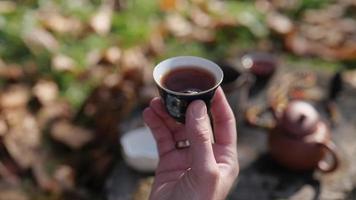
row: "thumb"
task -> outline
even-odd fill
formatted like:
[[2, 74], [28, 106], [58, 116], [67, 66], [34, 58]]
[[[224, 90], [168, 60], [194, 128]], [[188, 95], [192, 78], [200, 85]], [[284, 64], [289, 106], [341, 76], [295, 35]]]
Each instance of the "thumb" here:
[[186, 114], [186, 124], [185, 129], [186, 127], [187, 136], [191, 144], [190, 148], [190, 152], [192, 157], [192, 169], [207, 170], [211, 167], [213, 167], [212, 163], [216, 163], [213, 152], [211, 140], [212, 130], [209, 117], [207, 113], [207, 109], [205, 104], [202, 100], [198, 100], [191, 103], [188, 108]]

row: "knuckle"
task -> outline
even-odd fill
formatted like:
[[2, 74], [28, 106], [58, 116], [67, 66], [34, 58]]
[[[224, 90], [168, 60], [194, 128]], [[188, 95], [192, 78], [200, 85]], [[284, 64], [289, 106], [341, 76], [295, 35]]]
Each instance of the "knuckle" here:
[[194, 135], [194, 137], [196, 137], [199, 141], [204, 142], [208, 142], [210, 141], [210, 137], [211, 131], [210, 125], [201, 124], [197, 124], [193, 131], [192, 131]]
[[210, 169], [206, 172], [206, 178], [208, 178], [211, 183], [217, 183], [219, 181], [220, 177], [220, 173], [218, 169], [214, 168]]
[[238, 176], [239, 172], [239, 168], [237, 165], [236, 167], [232, 167], [230, 171], [230, 176], [235, 178], [236, 177]]
[[196, 137], [198, 141], [203, 142], [210, 142], [210, 134], [209, 130], [203, 129], [205, 130], [201, 130], [197, 131], [194, 133], [192, 134], [195, 134], [195, 138]]

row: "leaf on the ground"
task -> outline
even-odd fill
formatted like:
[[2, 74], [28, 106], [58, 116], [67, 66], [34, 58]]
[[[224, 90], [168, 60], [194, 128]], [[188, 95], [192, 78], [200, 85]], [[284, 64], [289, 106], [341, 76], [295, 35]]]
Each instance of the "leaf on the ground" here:
[[[7, 164], [6, 162], [0, 161], [0, 176], [2, 180], [8, 184], [13, 185], [19, 185], [21, 181], [19, 176], [12, 171], [11, 170]], [[4, 159], [3, 157], [2, 160]]]
[[5, 0], [6, 1], [0, 1], [0, 14], [4, 14], [9, 13], [16, 11], [17, 5], [16, 6], [16, 2], [12, 1], [9, 1]]
[[[270, 1], [271, 6], [273, 6], [275, 10], [276, 9], [286, 9], [284, 10], [296, 9], [301, 3], [300, 1], [296, 0], [285, 1], [277, 0], [272, 0], [274, 1]], [[316, 1], [305, 1], [305, 4], [313, 4], [311, 3]]]
[[144, 54], [142, 49], [135, 47], [137, 48], [132, 48], [124, 51], [122, 56], [121, 63], [121, 69], [120, 67], [122, 77], [126, 80], [130, 80], [134, 82], [136, 84], [142, 84], [143, 72], [144, 67], [147, 67], [149, 62], [148, 62], [147, 58]]
[[223, 1], [215, 1], [217, 0], [209, 2], [205, 7], [201, 8], [210, 15], [209, 16], [212, 18], [212, 24], [209, 25], [210, 28], [231, 27], [235, 27], [238, 25], [238, 21], [236, 17], [234, 12], [229, 12], [228, 7], [230, 6]]
[[38, 155], [36, 159], [36, 160], [32, 166], [32, 172], [37, 183], [40, 188], [45, 191], [49, 192], [58, 193], [60, 190], [60, 188], [56, 181], [50, 175], [45, 167], [45, 162], [46, 161], [42, 160], [41, 155]]
[[313, 87], [311, 88], [291, 88], [289, 93], [288, 96], [292, 99], [301, 99], [311, 101], [319, 101], [323, 100], [326, 96], [326, 93], [321, 88], [317, 87]]
[[4, 63], [4, 62], [0, 60], [0, 78], [9, 79], [17, 80], [23, 77], [24, 75], [23, 69], [18, 65], [14, 64], [8, 64], [8, 65]]
[[292, 33], [288, 34], [285, 39], [286, 45], [293, 52], [300, 55], [314, 55], [322, 57], [326, 59], [348, 60], [356, 58], [356, 42], [355, 38], [356, 22], [353, 18], [351, 11], [349, 13], [350, 3], [343, 3], [345, 4], [335, 3], [316, 9], [307, 10], [303, 15], [301, 19], [294, 28]]
[[112, 88], [118, 86], [122, 80], [121, 76], [117, 74], [111, 74], [107, 75], [103, 81], [103, 84], [107, 87]]
[[82, 127], [71, 124], [69, 121], [64, 120], [55, 121], [51, 128], [50, 132], [53, 139], [64, 144], [73, 149], [78, 149], [82, 147], [93, 139], [93, 132], [89, 130]]
[[105, 51], [104, 56], [105, 61], [110, 63], [111, 64], [115, 64], [119, 63], [122, 53], [121, 49], [119, 47], [115, 46], [109, 48]]
[[176, 9], [178, 1], [177, 3], [177, 0], [160, 0], [160, 9], [164, 11], [168, 11]]
[[5, 187], [1, 187], [0, 190], [0, 200], [30, 200], [30, 199], [26, 193], [19, 188]]
[[7, 124], [9, 129], [13, 127], [21, 126], [21, 125], [26, 117], [28, 113], [27, 109], [24, 107], [19, 107], [15, 108], [5, 109], [3, 111], [3, 115], [5, 120]]
[[210, 15], [204, 12], [199, 8], [197, 7], [193, 7], [191, 10], [191, 14], [190, 16], [193, 22], [198, 26], [206, 28], [207, 27], [214, 27], [214, 20], [212, 19]]
[[97, 82], [101, 82], [106, 79], [106, 77], [112, 74], [112, 68], [105, 66], [107, 65], [102, 65], [98, 64], [100, 65], [95, 65], [89, 68], [88, 72], [87, 70], [88, 76], [89, 77], [91, 77], [91, 79], [97, 81]]
[[84, 27], [80, 20], [70, 17], [65, 17], [59, 14], [52, 11], [44, 11], [46, 12], [39, 13], [39, 18], [42, 22], [44, 26], [48, 28], [49, 30], [60, 33], [69, 33], [73, 35], [78, 35], [83, 31]]
[[153, 177], [149, 177], [144, 179], [143, 179], [139, 181], [138, 185], [135, 192], [134, 191], [133, 198], [131, 199], [136, 200], [142, 200], [149, 199], [149, 197], [153, 184], [154, 179]]
[[90, 21], [90, 25], [97, 34], [101, 35], [105, 35], [110, 31], [112, 23], [113, 7], [114, 6], [109, 4], [111, 3], [104, 3], [94, 15], [91, 19]]
[[46, 127], [51, 122], [56, 119], [63, 118], [67, 118], [67, 119], [71, 117], [72, 113], [69, 105], [68, 102], [60, 101], [56, 101], [52, 103], [44, 106], [39, 110], [37, 116], [37, 120], [38, 124], [41, 129]]
[[182, 16], [178, 14], [170, 14], [166, 17], [165, 24], [165, 25], [170, 32], [175, 36], [180, 37], [186, 37], [190, 35], [193, 29], [192, 24], [186, 19]]
[[2, 108], [9, 108], [22, 107], [26, 106], [30, 98], [30, 92], [28, 88], [24, 85], [18, 84], [14, 84], [9, 86], [0, 95], [0, 104]]
[[25, 169], [29, 168], [34, 163], [36, 156], [36, 150], [39, 148], [41, 140], [41, 133], [38, 127], [34, 117], [27, 113], [23, 119], [22, 123], [15, 127], [11, 127], [11, 128], [4, 138], [4, 143], [7, 150], [11, 156], [16, 162], [19, 166]]
[[[120, 120], [128, 116], [128, 115], [136, 104], [138, 100], [137, 97], [137, 92], [135, 91], [135, 87], [132, 81], [119, 81], [118, 84], [109, 87], [106, 83], [97, 88], [91, 95], [85, 106], [84, 111], [94, 117], [97, 133], [103, 136], [102, 139], [113, 139], [117, 137], [117, 133], [118, 129], [117, 127]], [[113, 77], [113, 83], [115, 80]]]
[[55, 169], [53, 177], [60, 186], [62, 188], [65, 190], [70, 190], [74, 189], [75, 185], [75, 173], [72, 167], [71, 167], [67, 165], [60, 165]]
[[162, 55], [164, 52], [166, 47], [165, 46], [164, 38], [163, 35], [162, 30], [159, 30], [162, 27], [157, 27], [158, 30], [157, 30], [152, 33], [149, 39], [149, 48], [151, 52], [155, 55]]
[[216, 36], [214, 31], [210, 29], [197, 27], [194, 27], [192, 34], [192, 38], [198, 41], [203, 42], [213, 42], [216, 38]]
[[74, 70], [75, 66], [75, 61], [71, 58], [70, 57], [63, 54], [57, 54], [53, 56], [51, 63], [53, 69], [57, 71], [70, 71]]
[[349, 84], [353, 87], [356, 88], [356, 70], [350, 70], [343, 73], [343, 80]]
[[97, 49], [93, 49], [95, 50], [91, 50], [86, 54], [86, 58], [85, 60], [87, 65], [92, 67], [98, 64], [102, 58], [102, 52]]
[[266, 21], [268, 26], [273, 30], [280, 34], [286, 34], [292, 31], [293, 27], [293, 24], [291, 20], [287, 17], [283, 15], [276, 12], [271, 12], [267, 14], [267, 17]]
[[88, 176], [93, 176], [93, 178], [99, 181], [105, 177], [108, 173], [108, 171], [112, 165], [113, 163], [114, 158], [112, 153], [109, 150], [108, 152], [108, 148], [98, 148], [90, 151], [90, 159], [94, 161], [92, 165], [85, 170], [88, 170]]
[[43, 49], [45, 49], [51, 52], [55, 52], [59, 47], [59, 43], [55, 37], [49, 32], [43, 29], [37, 28], [27, 32], [24, 36], [24, 41], [29, 48], [35, 52], [39, 52]]
[[58, 96], [58, 87], [56, 83], [52, 81], [46, 80], [39, 80], [35, 85], [33, 88], [33, 92], [34, 94], [43, 105], [49, 104], [56, 100]]

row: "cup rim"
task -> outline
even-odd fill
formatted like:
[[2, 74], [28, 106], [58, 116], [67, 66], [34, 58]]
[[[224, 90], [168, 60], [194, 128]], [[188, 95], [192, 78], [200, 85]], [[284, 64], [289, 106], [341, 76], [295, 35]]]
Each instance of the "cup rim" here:
[[[214, 90], [220, 86], [223, 80], [224, 76], [222, 69], [215, 63], [207, 59], [201, 57], [193, 56], [178, 56], [174, 57], [171, 57], [160, 62], [156, 65], [153, 71], [153, 77], [155, 82], [158, 86], [160, 88], [164, 90], [169, 93], [180, 96], [194, 96], [204, 94], [210, 92]], [[162, 73], [159, 77], [157, 74], [157, 71], [168, 63], [174, 61], [178, 61], [181, 60], [194, 60], [194, 61], [207, 64], [210, 67], [203, 66], [202, 68], [206, 69], [209, 68], [214, 68], [214, 70], [218, 70], [214, 74], [214, 77], [218, 79], [216, 82], [213, 87], [209, 88], [211, 89], [201, 91], [197, 93], [189, 93], [177, 92], [169, 89], [165, 87], [161, 84], [161, 79], [163, 75]], [[204, 64], [197, 65], [199, 64], [195, 64], [191, 66], [195, 66], [200, 67]], [[219, 79], [215, 75], [217, 72]], [[180, 66], [182, 65], [178, 65], [176, 66]]]

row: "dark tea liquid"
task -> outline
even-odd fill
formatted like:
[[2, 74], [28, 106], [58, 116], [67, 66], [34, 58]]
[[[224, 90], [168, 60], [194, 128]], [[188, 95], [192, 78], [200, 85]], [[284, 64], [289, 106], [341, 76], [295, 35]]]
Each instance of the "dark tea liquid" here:
[[204, 69], [193, 67], [186, 67], [173, 70], [164, 75], [161, 82], [164, 87], [168, 89], [176, 92], [187, 93], [196, 93], [210, 89], [216, 84], [215, 76], [208, 71]]

